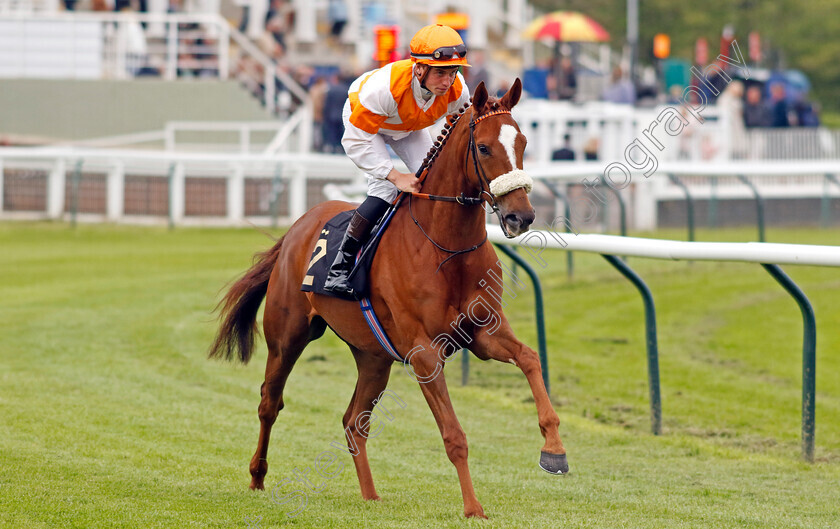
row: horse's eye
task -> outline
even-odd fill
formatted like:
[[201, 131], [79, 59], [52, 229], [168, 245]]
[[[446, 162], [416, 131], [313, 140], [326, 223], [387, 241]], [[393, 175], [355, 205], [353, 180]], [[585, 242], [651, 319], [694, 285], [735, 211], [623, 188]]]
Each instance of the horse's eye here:
[[478, 147], [479, 152], [483, 155], [485, 155], [485, 156], [490, 154], [489, 149], [483, 144], [479, 144]]

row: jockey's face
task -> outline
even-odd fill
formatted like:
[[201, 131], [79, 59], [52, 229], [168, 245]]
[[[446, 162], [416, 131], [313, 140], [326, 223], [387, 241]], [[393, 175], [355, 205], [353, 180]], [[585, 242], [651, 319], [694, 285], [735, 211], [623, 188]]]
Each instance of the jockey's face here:
[[[444, 96], [456, 79], [456, 75], [458, 70], [458, 66], [448, 67], [442, 67], [422, 65], [426, 68], [430, 68], [425, 80], [425, 87], [437, 96]], [[422, 72], [420, 76], [422, 79]]]

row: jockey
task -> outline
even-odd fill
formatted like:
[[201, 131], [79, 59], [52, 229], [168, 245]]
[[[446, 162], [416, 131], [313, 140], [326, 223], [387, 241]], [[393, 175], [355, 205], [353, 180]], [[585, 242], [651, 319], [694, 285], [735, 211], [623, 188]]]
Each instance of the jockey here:
[[[415, 176], [433, 142], [427, 128], [443, 116], [456, 113], [471, 97], [462, 75], [458, 71], [460, 66], [470, 66], [466, 61], [466, 47], [458, 33], [450, 27], [437, 24], [424, 27], [410, 40], [410, 59], [397, 61], [361, 76], [352, 83], [343, 111], [344, 131], [342, 144], [348, 156], [368, 177], [368, 197], [354, 212], [326, 281], [324, 290], [352, 296], [353, 290], [347, 281], [358, 251], [367, 239], [372, 229], [397, 196], [398, 191], [418, 192], [421, 184]], [[390, 146], [412, 173], [401, 173], [394, 168], [386, 146]]]

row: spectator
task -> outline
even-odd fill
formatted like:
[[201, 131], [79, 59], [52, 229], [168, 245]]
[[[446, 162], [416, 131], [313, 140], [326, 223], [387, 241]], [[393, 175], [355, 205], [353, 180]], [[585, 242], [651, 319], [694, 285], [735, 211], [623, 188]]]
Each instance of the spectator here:
[[743, 107], [743, 98], [744, 92], [743, 83], [737, 80], [731, 82], [720, 95], [718, 99], [717, 104], [725, 118], [728, 119], [731, 151], [732, 157], [736, 159], [743, 159], [747, 157], [747, 145]]
[[330, 26], [330, 35], [334, 38], [338, 39], [343, 31], [348, 21], [348, 11], [345, 0], [329, 0], [328, 9], [328, 18]]
[[563, 147], [554, 151], [552, 154], [552, 161], [575, 161], [575, 153], [571, 146], [571, 138], [569, 134], [565, 134]]
[[324, 152], [343, 154], [344, 150], [341, 144], [341, 140], [344, 132], [344, 126], [342, 116], [344, 104], [347, 99], [351, 80], [349, 80], [345, 77], [335, 75], [330, 80], [330, 85], [325, 96], [323, 112], [323, 120]]
[[803, 127], [818, 127], [820, 124], [818, 113], [813, 104], [805, 99], [805, 94], [800, 92], [796, 97], [796, 100], [793, 105], [793, 110], [796, 116], [797, 125]]
[[746, 128], [767, 127], [770, 125], [770, 115], [768, 106], [763, 101], [760, 87], [756, 85], [752, 85], [746, 91], [746, 102], [743, 107], [743, 120]]
[[[722, 59], [717, 59], [712, 66], [705, 67], [709, 71], [706, 75], [707, 83], [702, 83], [698, 82], [696, 76], [693, 80], [694, 85], [703, 93], [708, 104], [713, 104], [727, 86], [731, 80], [731, 76], [726, 73], [727, 65]], [[702, 66], [696, 66], [700, 70], [706, 71]]]
[[281, 45], [285, 51], [286, 46], [285, 39], [286, 32], [291, 29], [294, 13], [294, 9], [291, 3], [286, 0], [271, 0], [270, 7], [266, 15], [265, 27], [271, 34], [279, 45]]
[[620, 66], [616, 66], [613, 70], [612, 75], [612, 83], [606, 88], [602, 94], [602, 100], [609, 102], [621, 104], [635, 104], [636, 96], [635, 88], [631, 80], [623, 75], [623, 72]]
[[316, 151], [322, 152], [324, 144], [324, 107], [329, 84], [326, 78], [322, 76], [317, 78], [310, 88], [309, 93], [312, 102], [313, 120], [313, 146]]
[[584, 150], [584, 159], [588, 161], [598, 161], [598, 152], [600, 143], [598, 137], [592, 135], [587, 141], [584, 145], [583, 152]]
[[789, 114], [790, 110], [786, 97], [786, 90], [784, 85], [780, 82], [775, 82], [770, 87], [771, 100], [769, 105], [770, 115], [770, 126], [774, 128], [782, 128], [791, 126], [790, 118]]
[[569, 57], [563, 57], [560, 62], [560, 67], [556, 74], [556, 99], [565, 100], [569, 100], [573, 99], [576, 93], [577, 86], [576, 73], [572, 62]]
[[474, 93], [476, 87], [482, 82], [484, 82], [486, 87], [490, 87], [489, 73], [485, 66], [485, 59], [484, 52], [479, 50], [471, 51], [470, 60], [472, 67], [465, 72], [468, 86], [470, 93]]

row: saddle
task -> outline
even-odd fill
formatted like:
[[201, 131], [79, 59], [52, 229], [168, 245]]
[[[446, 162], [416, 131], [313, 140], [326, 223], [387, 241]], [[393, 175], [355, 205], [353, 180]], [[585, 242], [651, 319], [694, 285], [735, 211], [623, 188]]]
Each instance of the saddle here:
[[382, 236], [389, 223], [395, 209], [393, 205], [374, 227], [368, 240], [357, 254], [356, 263], [349, 276], [349, 281], [355, 292], [357, 297], [347, 296], [324, 290], [324, 286], [330, 266], [333, 262], [340, 247], [342, 239], [354, 210], [345, 211], [338, 214], [325, 223], [311, 255], [308, 268], [301, 287], [302, 291], [315, 293], [347, 300], [359, 300], [368, 297], [370, 280], [369, 273], [373, 258]]

